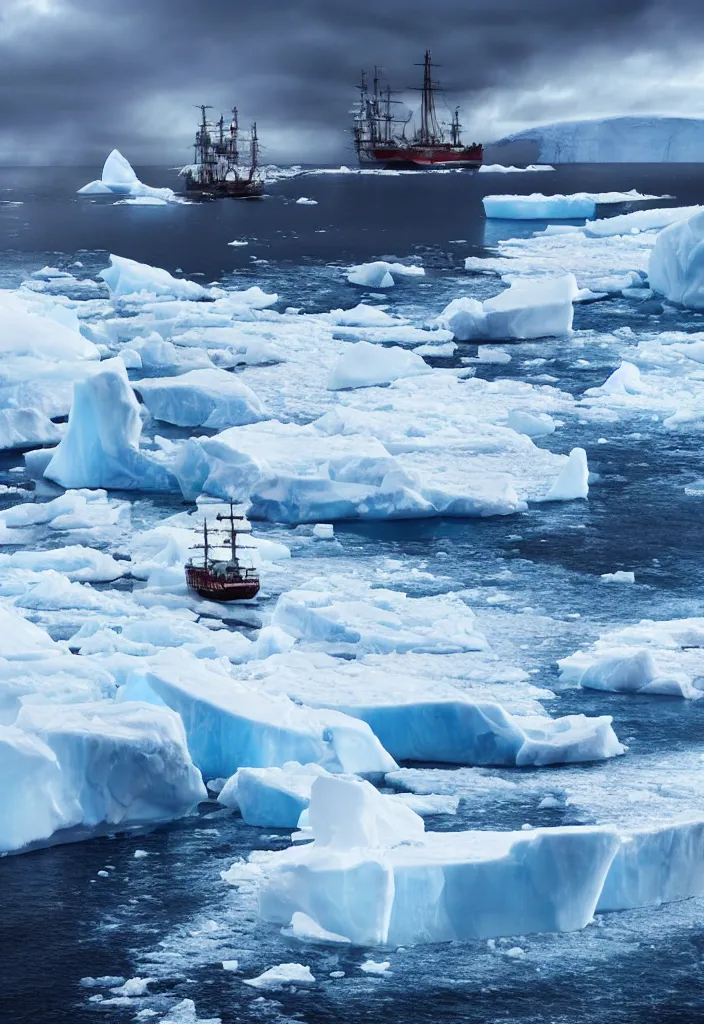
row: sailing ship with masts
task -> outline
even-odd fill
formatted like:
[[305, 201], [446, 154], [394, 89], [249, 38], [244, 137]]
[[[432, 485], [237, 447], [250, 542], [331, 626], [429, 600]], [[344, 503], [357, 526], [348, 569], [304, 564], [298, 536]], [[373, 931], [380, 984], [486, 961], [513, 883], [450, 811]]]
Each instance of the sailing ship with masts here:
[[406, 134], [413, 115], [405, 119], [395, 116], [394, 107], [400, 104], [387, 84], [383, 86], [379, 69], [375, 68], [372, 87], [369, 88], [366, 73], [362, 73], [359, 102], [354, 110], [354, 143], [360, 164], [390, 167], [430, 168], [437, 167], [478, 168], [483, 162], [483, 146], [477, 143], [466, 145], [462, 143], [462, 127], [459, 120], [459, 108], [455, 109], [448, 126], [437, 117], [435, 97], [439, 86], [432, 78], [432, 63], [430, 50], [426, 50], [423, 66], [424, 71], [419, 122], [417, 129], [409, 139]]
[[222, 602], [255, 598], [260, 589], [260, 579], [257, 570], [242, 565], [238, 552], [255, 546], [238, 543], [238, 535], [248, 532], [237, 528], [236, 522], [244, 522], [244, 516], [235, 515], [232, 502], [228, 514], [218, 513], [215, 518], [218, 523], [228, 523], [227, 528], [209, 528], [206, 517], [203, 522], [203, 542], [193, 546], [194, 550], [202, 550], [202, 560], [195, 556], [190, 557], [185, 566], [185, 574], [188, 587], [206, 599]]
[[209, 120], [207, 114], [210, 107], [201, 105], [201, 121], [197, 129], [194, 146], [195, 162], [183, 168], [181, 173], [185, 175], [187, 190], [218, 197], [245, 198], [260, 198], [264, 190], [264, 182], [259, 171], [259, 143], [256, 122], [252, 124], [248, 135], [242, 133], [239, 126], [238, 110], [234, 106], [229, 126], [222, 115], [217, 121]]

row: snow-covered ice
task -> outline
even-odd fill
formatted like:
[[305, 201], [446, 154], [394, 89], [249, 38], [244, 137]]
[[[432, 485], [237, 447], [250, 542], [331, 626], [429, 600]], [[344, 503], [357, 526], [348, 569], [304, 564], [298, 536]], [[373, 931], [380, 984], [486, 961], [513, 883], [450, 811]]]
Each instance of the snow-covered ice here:
[[452, 301], [437, 318], [435, 323], [452, 331], [454, 337], [461, 341], [480, 340], [521, 340], [566, 334], [571, 331], [573, 319], [573, 303], [578, 291], [574, 275], [568, 274], [561, 277], [513, 283], [498, 295], [481, 303], [475, 299], [463, 297]]
[[621, 841], [616, 833], [604, 828], [559, 828], [517, 832], [425, 833], [422, 820], [410, 811], [399, 817], [396, 808], [364, 781], [322, 778], [313, 783], [309, 813], [314, 842], [273, 855], [267, 866], [267, 877], [260, 899], [260, 911], [265, 920], [288, 925], [294, 912], [303, 912], [325, 929], [360, 945], [393, 945], [522, 934], [538, 931], [568, 931], [584, 927], [592, 919], [607, 873]]
[[99, 373], [75, 384], [67, 431], [44, 470], [46, 478], [68, 488], [97, 488], [153, 490], [175, 490], [175, 483], [169, 471], [152, 456], [140, 450], [139, 443], [142, 427], [138, 403], [129, 383], [122, 360], [114, 359], [103, 363]]
[[635, 625], [623, 627], [603, 634], [590, 649], [578, 651], [558, 661], [563, 681], [591, 689], [676, 696], [692, 699], [699, 699], [704, 691], [704, 619], [688, 619], [657, 621], [646, 619]]
[[403, 377], [409, 377], [432, 372], [421, 356], [398, 347], [384, 348], [365, 341], [361, 341], [348, 347], [333, 368], [328, 385], [330, 390], [371, 386], [390, 382]]
[[183, 726], [178, 716], [167, 709], [138, 704], [101, 702], [92, 704], [50, 705], [26, 705], [21, 709], [13, 726], [0, 727], [0, 748], [5, 766], [4, 777], [9, 784], [4, 789], [0, 851], [15, 850], [30, 842], [47, 839], [58, 830], [80, 825], [90, 828], [102, 823], [115, 824], [159, 822], [188, 814], [206, 794], [204, 785], [188, 754]]
[[106, 159], [100, 179], [90, 182], [77, 191], [79, 195], [104, 195], [109, 194], [132, 197], [133, 201], [144, 202], [184, 202], [169, 188], [155, 188], [141, 183], [128, 160], [115, 148]]
[[693, 309], [704, 309], [704, 260], [702, 256], [702, 240], [704, 236], [704, 209], [684, 220], [680, 220], [663, 229], [658, 235], [650, 259], [648, 274], [650, 284], [654, 291], [665, 296], [668, 300]]
[[150, 378], [134, 381], [132, 385], [141, 397], [152, 416], [156, 419], [180, 426], [202, 426], [207, 428], [218, 429], [258, 422], [269, 417], [267, 411], [255, 394], [239, 376], [224, 370], [204, 368], [191, 370], [176, 377]]

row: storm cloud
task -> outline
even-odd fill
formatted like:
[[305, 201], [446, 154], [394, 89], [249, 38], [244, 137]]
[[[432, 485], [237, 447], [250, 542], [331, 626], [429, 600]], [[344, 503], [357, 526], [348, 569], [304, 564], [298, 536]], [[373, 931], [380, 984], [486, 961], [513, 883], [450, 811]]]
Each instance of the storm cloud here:
[[186, 161], [195, 128], [195, 104], [210, 103], [218, 112], [238, 103], [243, 121], [257, 119], [267, 161], [351, 161], [349, 114], [361, 68], [381, 64], [393, 85], [400, 91], [416, 83], [421, 70], [412, 66], [429, 46], [440, 66], [436, 73], [448, 90], [447, 105], [461, 104], [468, 136], [484, 142], [541, 122], [622, 114], [667, 114], [698, 116], [704, 112], [704, 74], [700, 71], [703, 22], [699, 4], [689, 0], [590, 0], [589, 5], [553, 0], [282, 0], [21, 0], [0, 0], [0, 163], [96, 163], [115, 145], [137, 164]]

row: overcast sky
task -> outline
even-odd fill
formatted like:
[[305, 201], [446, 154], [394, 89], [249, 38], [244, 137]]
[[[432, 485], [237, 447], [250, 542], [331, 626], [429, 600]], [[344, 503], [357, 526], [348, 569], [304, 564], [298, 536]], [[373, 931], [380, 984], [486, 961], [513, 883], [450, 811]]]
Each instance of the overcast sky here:
[[450, 90], [448, 105], [461, 104], [468, 137], [484, 142], [548, 121], [630, 114], [704, 115], [704, 10], [699, 0], [463, 0], [0, 0], [0, 163], [99, 163], [114, 145], [136, 164], [187, 162], [197, 115], [193, 105], [204, 102], [226, 110], [235, 101], [245, 121], [257, 118], [267, 161], [332, 161], [352, 159], [348, 114], [361, 67], [382, 64], [397, 89], [416, 84], [420, 70], [412, 66], [429, 46], [441, 67], [436, 74]]

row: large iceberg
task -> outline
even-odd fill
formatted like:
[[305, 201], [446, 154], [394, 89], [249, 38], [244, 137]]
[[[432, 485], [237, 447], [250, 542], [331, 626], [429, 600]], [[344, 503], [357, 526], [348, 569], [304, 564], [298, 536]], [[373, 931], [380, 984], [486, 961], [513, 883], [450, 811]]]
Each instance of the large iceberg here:
[[200, 660], [181, 651], [164, 651], [144, 668], [132, 672], [121, 694], [124, 699], [133, 699], [168, 705], [180, 714], [185, 726], [191, 756], [206, 778], [229, 778], [241, 767], [276, 767], [291, 761], [320, 763], [333, 771], [377, 775], [391, 770], [395, 763], [365, 723], [335, 711], [313, 709], [297, 705], [287, 697], [265, 694], [243, 684], [233, 678], [226, 663]]
[[124, 363], [114, 358], [103, 363], [98, 374], [76, 383], [66, 434], [54, 452], [44, 472], [45, 477], [67, 488], [98, 488], [173, 491], [176, 486], [171, 473], [152, 456], [139, 450], [142, 425], [138, 403], [128, 381]]
[[422, 819], [408, 808], [401, 809], [362, 781], [321, 777], [313, 783], [309, 815], [314, 842], [274, 855], [267, 865], [267, 878], [260, 897], [260, 912], [264, 919], [287, 926], [295, 913], [304, 913], [322, 928], [359, 945], [394, 945], [580, 929], [592, 920], [605, 879], [620, 842], [617, 833], [597, 827], [572, 827], [513, 832], [424, 833]]
[[169, 820], [189, 813], [207, 795], [200, 775], [189, 757], [183, 727], [179, 717], [167, 709], [138, 704], [102, 702], [90, 704], [50, 705], [24, 705], [13, 726], [0, 727], [0, 759], [6, 784], [0, 802], [0, 852], [7, 852], [51, 837], [57, 830], [79, 825], [90, 829], [102, 823], [113, 825], [142, 824]]
[[704, 309], [704, 248], [702, 242], [704, 238], [704, 209], [685, 220], [680, 220], [663, 229], [658, 235], [650, 257], [648, 275], [651, 288], [671, 301], [687, 307], [699, 310]]
[[619, 163], [642, 164], [682, 162], [696, 164], [704, 160], [704, 120], [694, 118], [645, 116], [625, 116], [609, 118], [559, 122], [533, 127], [503, 138], [491, 147], [493, 158], [499, 158], [519, 147], [524, 153], [524, 158], [553, 164], [576, 163]]
[[131, 165], [118, 150], [114, 149], [106, 159], [100, 179], [90, 182], [78, 190], [78, 195], [93, 195], [108, 194], [133, 197], [168, 202], [181, 201], [171, 188], [157, 188], [146, 185], [139, 180]]
[[142, 398], [151, 415], [156, 419], [179, 426], [202, 426], [208, 428], [218, 429], [258, 422], [268, 418], [268, 413], [255, 394], [239, 376], [224, 370], [213, 369], [194, 369], [175, 377], [141, 379], [132, 384]]
[[475, 299], [463, 297], [450, 302], [438, 317], [435, 323], [450, 330], [456, 339], [462, 341], [485, 340], [522, 340], [567, 334], [571, 331], [573, 319], [573, 302], [578, 292], [577, 282], [571, 273], [558, 277], [548, 277], [537, 280], [515, 281], [498, 295], [481, 303]]

